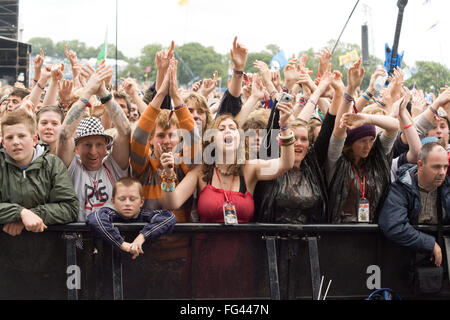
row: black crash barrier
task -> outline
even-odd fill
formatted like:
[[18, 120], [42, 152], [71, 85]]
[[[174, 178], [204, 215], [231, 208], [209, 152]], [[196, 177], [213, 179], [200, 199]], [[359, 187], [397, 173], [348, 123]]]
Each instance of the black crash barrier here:
[[[93, 235], [85, 224], [76, 223], [67, 225], [51, 226], [42, 234], [25, 232], [14, 238], [0, 231], [0, 299], [238, 299], [317, 299], [320, 290], [322, 298], [330, 284], [326, 299], [363, 299], [370, 294], [374, 286], [387, 287], [396, 291], [405, 299], [450, 299], [449, 279], [445, 276], [443, 288], [439, 294], [423, 297], [415, 297], [409, 292], [407, 271], [410, 259], [409, 251], [390, 242], [383, 237], [377, 225], [318, 225], [262, 224], [255, 223], [232, 226], [217, 224], [183, 223], [177, 224], [172, 235], [144, 244], [144, 254], [133, 261], [130, 255], [112, 247]], [[145, 224], [116, 224], [127, 241], [131, 242]], [[433, 226], [418, 226], [420, 230], [433, 234], [437, 229]], [[446, 226], [443, 234], [449, 234], [450, 227]]]

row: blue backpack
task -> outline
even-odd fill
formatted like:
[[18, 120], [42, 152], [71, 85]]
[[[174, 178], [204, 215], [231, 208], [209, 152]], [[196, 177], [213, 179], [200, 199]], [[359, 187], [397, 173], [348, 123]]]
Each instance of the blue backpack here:
[[396, 293], [396, 292], [389, 288], [382, 288], [374, 291], [364, 300], [402, 300], [402, 299], [399, 294]]

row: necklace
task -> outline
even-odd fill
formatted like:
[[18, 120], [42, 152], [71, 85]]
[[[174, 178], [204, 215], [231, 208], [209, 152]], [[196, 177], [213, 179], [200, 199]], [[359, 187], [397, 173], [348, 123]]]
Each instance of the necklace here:
[[[224, 176], [228, 176], [232, 175], [231, 173], [227, 172], [223, 172], [222, 169], [221, 169], [216, 166], [214, 167]], [[228, 167], [227, 170], [228, 172]]]

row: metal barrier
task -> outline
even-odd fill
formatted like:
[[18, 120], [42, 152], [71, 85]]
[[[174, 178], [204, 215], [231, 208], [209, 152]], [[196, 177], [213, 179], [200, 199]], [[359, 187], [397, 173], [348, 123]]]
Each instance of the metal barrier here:
[[[19, 237], [12, 237], [2, 232], [0, 236], [0, 299], [247, 299], [317, 299], [320, 291], [324, 294], [326, 284], [333, 280], [326, 299], [362, 299], [368, 296], [372, 290], [378, 287], [390, 287], [406, 299], [416, 299], [409, 293], [407, 272], [410, 256], [409, 251], [386, 240], [381, 234], [377, 225], [318, 225], [262, 224], [255, 223], [226, 226], [220, 224], [181, 223], [176, 225], [173, 234], [144, 245], [144, 254], [133, 261], [130, 255], [110, 246], [94, 236], [85, 224], [76, 223], [65, 225], [51, 226], [42, 234], [23, 232]], [[128, 241], [132, 241], [145, 224], [116, 224]], [[419, 299], [450, 299], [449, 283], [447, 277], [441, 293]], [[436, 233], [436, 226], [417, 226], [422, 232]], [[448, 234], [450, 227], [445, 225], [444, 233]], [[446, 241], [447, 252], [450, 244]]]

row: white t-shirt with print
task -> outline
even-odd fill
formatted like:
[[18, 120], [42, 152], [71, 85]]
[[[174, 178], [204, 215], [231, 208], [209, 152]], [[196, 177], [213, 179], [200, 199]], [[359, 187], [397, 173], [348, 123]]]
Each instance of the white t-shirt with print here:
[[75, 155], [71, 163], [68, 168], [69, 173], [73, 182], [74, 188], [79, 200], [80, 209], [79, 211], [78, 222], [85, 222], [87, 216], [92, 212], [105, 206], [114, 208], [111, 201], [113, 187], [115, 182], [121, 178], [128, 176], [128, 169], [122, 170], [110, 154], [104, 158], [102, 168], [96, 171], [87, 171], [83, 165], [79, 156]]

